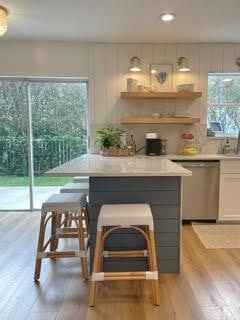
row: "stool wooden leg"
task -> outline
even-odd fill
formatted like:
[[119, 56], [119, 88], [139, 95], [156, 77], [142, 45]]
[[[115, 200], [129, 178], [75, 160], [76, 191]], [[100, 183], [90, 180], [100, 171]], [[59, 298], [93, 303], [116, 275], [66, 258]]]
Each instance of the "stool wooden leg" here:
[[[80, 219], [76, 218], [78, 220], [74, 220], [76, 224], [78, 233], [79, 246], [79, 250], [83, 252], [87, 251], [86, 250], [84, 238], [83, 224], [82, 217], [80, 217], [78, 218]], [[83, 275], [84, 279], [88, 279], [89, 277], [88, 269], [87, 258], [85, 257], [81, 257], [81, 263]]]
[[[99, 272], [101, 255], [102, 239], [102, 231], [98, 231], [97, 234], [95, 249], [94, 261], [93, 266], [93, 273]], [[93, 280], [91, 280], [90, 286], [89, 305], [90, 306], [94, 306], [96, 301], [97, 282]]]
[[41, 270], [42, 258], [38, 257], [38, 253], [41, 252], [43, 252], [44, 243], [45, 233], [45, 220], [47, 213], [42, 211], [41, 216], [39, 234], [38, 244], [37, 249], [37, 255], [35, 263], [35, 267], [34, 280], [36, 281], [39, 279]]
[[[149, 270], [152, 271], [153, 271], [153, 267], [152, 258], [151, 250], [149, 234], [149, 229], [150, 228], [146, 227], [146, 231], [145, 231], [149, 241], [148, 241], [147, 245], [148, 255], [148, 262]], [[152, 291], [153, 301], [155, 301], [155, 287], [153, 281], [151, 281]]]
[[[56, 218], [56, 228], [60, 228], [61, 227], [62, 215], [63, 214], [58, 214]], [[59, 240], [58, 236], [56, 239], [55, 245], [56, 243], [56, 249], [55, 250], [59, 249], [58, 248]]]
[[69, 225], [69, 223], [68, 218], [69, 214], [66, 212], [64, 215], [64, 223], [63, 225], [66, 229]]
[[51, 238], [50, 247], [50, 251], [55, 251], [57, 248], [56, 230], [57, 226], [57, 213], [52, 212], [51, 230]]
[[[99, 267], [99, 271], [103, 271], [103, 265], [104, 259], [103, 255], [104, 249], [104, 241], [101, 241], [101, 245], [100, 256], [99, 260], [100, 258], [98, 269]], [[102, 227], [102, 236], [104, 236], [105, 229], [106, 228]]]
[[86, 226], [87, 235], [89, 235], [89, 207], [88, 202], [85, 207], [84, 214], [84, 215]]
[[[154, 236], [154, 232], [151, 230], [149, 230], [149, 234], [150, 250], [149, 254], [151, 254], [152, 266], [153, 270], [151, 271], [158, 271], [156, 255], [156, 249]], [[154, 293], [155, 292], [153, 297], [154, 299], [154, 304], [159, 306], [160, 302], [159, 285], [158, 280], [152, 280], [153, 285], [154, 289]]]

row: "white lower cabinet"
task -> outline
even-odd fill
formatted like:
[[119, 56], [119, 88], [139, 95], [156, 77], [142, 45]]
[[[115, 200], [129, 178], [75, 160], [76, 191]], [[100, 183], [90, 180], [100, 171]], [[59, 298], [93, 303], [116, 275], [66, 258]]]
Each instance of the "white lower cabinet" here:
[[[224, 160], [221, 165], [220, 174], [220, 178], [219, 201], [219, 220], [226, 220], [233, 221], [240, 220], [240, 162], [235, 162], [229, 161], [226, 164]], [[231, 162], [233, 163], [231, 167]]]

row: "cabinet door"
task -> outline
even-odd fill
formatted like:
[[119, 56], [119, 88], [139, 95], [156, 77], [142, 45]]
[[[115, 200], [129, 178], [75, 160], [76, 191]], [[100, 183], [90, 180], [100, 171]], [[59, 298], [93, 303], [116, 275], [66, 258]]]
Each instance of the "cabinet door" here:
[[239, 220], [240, 222], [240, 174], [222, 174], [220, 177], [220, 184], [219, 207], [219, 220]]

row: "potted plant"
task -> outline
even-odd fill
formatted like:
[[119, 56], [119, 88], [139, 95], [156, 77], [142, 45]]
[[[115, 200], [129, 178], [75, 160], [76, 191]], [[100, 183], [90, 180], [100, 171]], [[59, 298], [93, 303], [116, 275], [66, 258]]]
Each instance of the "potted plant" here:
[[97, 143], [101, 145], [101, 149], [100, 153], [103, 155], [108, 156], [125, 156], [132, 155], [133, 151], [132, 148], [125, 147], [122, 141], [123, 136], [126, 132], [121, 129], [117, 128], [110, 124], [106, 126], [97, 130], [98, 137], [95, 143]]

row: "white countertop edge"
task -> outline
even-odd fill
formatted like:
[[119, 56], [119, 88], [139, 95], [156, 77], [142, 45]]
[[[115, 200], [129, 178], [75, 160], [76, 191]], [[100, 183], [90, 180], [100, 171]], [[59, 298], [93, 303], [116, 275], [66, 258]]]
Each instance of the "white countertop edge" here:
[[179, 173], [173, 172], [168, 172], [150, 173], [152, 172], [144, 173], [130, 173], [132, 174], [127, 173], [123, 173], [115, 172], [117, 173], [112, 172], [108, 174], [101, 173], [87, 172], [67, 172], [65, 171], [64, 173], [60, 172], [54, 172], [50, 170], [43, 175], [50, 177], [56, 177], [58, 176], [65, 177], [85, 176], [90, 177], [135, 177], [149, 177], [172, 176], [178, 177], [185, 176], [192, 176], [192, 174], [188, 169], [189, 172], [183, 172]]
[[232, 154], [227, 155], [221, 154], [199, 154], [192, 156], [187, 155], [187, 156], [175, 154], [169, 154], [165, 156], [162, 156], [170, 160], [185, 160], [189, 161], [194, 160], [240, 160], [240, 155]]
[[192, 176], [192, 172], [173, 162], [165, 157], [149, 157], [145, 155], [142, 155], [130, 157], [106, 157], [95, 154], [86, 154], [77, 158], [76, 158], [45, 173], [46, 176], [88, 176], [105, 177], [109, 176], [114, 177], [130, 177], [139, 176], [143, 177], [148, 176]]
[[[148, 176], [191, 176], [191, 172], [172, 162], [171, 160], [178, 161], [207, 161], [236, 160], [240, 160], [240, 156], [234, 155], [210, 154], [200, 154], [193, 156], [186, 156], [174, 154], [170, 154], [165, 156], [153, 156], [139, 155], [131, 157], [106, 157], [95, 154], [87, 154], [74, 159], [64, 164], [45, 173], [45, 175], [54, 177], [59, 176], [67, 177], [82, 176], [109, 177], [131, 177], [137, 176], [141, 177]], [[124, 165], [124, 161], [128, 161], [132, 166], [129, 170], [129, 164]], [[168, 161], [166, 168], [162, 167], [161, 162], [163, 163]], [[154, 169], [152, 172], [152, 168], [149, 163], [153, 164]], [[118, 160], [120, 164], [118, 168]], [[111, 167], [111, 160], [113, 164]], [[136, 168], [134, 166], [136, 161]]]

